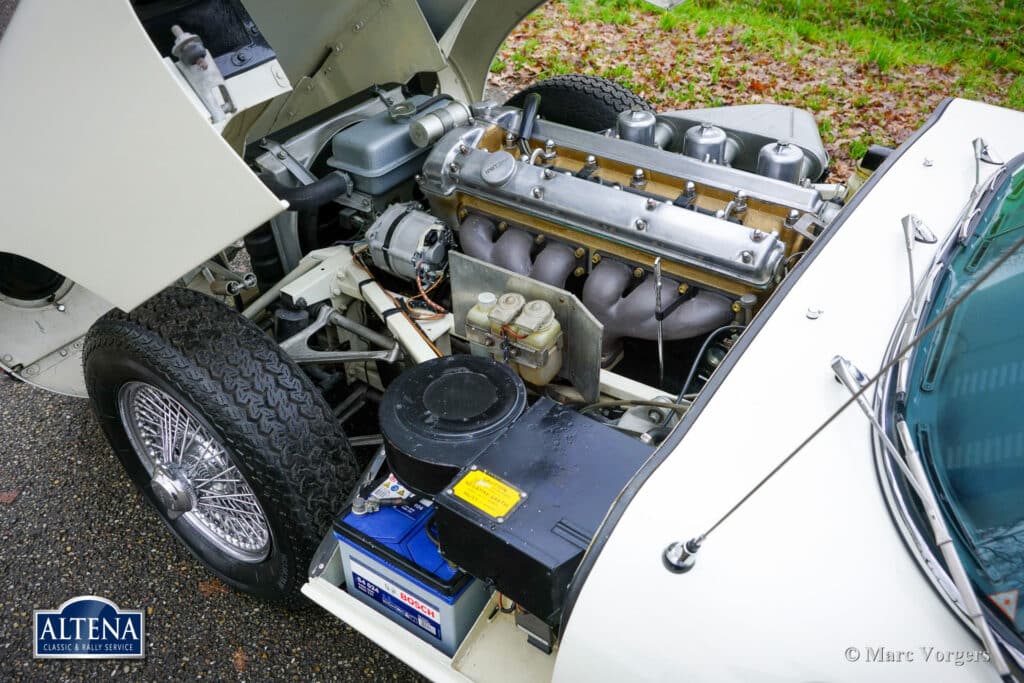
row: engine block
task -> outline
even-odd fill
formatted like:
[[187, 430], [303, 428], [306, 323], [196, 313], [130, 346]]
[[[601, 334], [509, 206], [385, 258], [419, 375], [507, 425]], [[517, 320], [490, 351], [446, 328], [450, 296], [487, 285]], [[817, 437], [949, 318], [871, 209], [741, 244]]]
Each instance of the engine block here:
[[447, 133], [432, 147], [418, 180], [435, 214], [457, 229], [462, 251], [478, 259], [565, 290], [579, 292], [583, 303], [604, 325], [604, 352], [611, 356], [622, 337], [674, 340], [703, 335], [732, 320], [747, 321], [780, 281], [787, 261], [807, 247], [813, 235], [799, 225], [799, 219], [808, 214], [817, 226], [826, 223], [826, 203], [815, 189], [600, 133], [595, 133], [537, 120], [530, 140], [518, 140], [520, 109], [496, 107], [477, 112], [474, 120]]
[[[470, 216], [487, 216], [497, 224], [497, 233], [483, 237], [459, 232], [465, 251], [526, 275], [538, 255], [536, 245], [548, 239], [565, 245], [577, 256], [567, 275], [590, 269], [608, 257], [648, 272], [660, 256], [664, 272], [681, 280], [732, 296], [769, 291], [775, 285], [783, 259], [804, 247], [805, 236], [791, 228], [796, 215], [818, 214], [824, 202], [815, 190], [627, 141], [538, 120], [529, 159], [524, 159], [517, 141], [505, 131], [514, 129], [517, 110], [504, 109], [492, 118], [452, 131], [435, 145], [424, 166], [421, 187], [430, 199], [434, 212], [460, 227]], [[540, 279], [559, 286], [565, 283], [551, 280], [563, 270], [542, 270]], [[526, 232], [528, 238], [507, 236], [510, 230]], [[480, 222], [470, 221], [470, 231], [480, 232]], [[492, 248], [482, 244], [493, 236]]]

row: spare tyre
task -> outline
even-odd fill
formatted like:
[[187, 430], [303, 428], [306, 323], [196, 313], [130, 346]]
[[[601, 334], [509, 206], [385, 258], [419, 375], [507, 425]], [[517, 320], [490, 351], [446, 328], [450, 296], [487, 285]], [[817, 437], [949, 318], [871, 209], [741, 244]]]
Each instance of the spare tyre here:
[[527, 96], [533, 93], [542, 95], [538, 114], [546, 120], [594, 132], [614, 128], [619, 113], [634, 108], [650, 111], [655, 111], [643, 98], [620, 84], [602, 77], [578, 74], [567, 74], [545, 79], [527, 87], [509, 98], [506, 105], [522, 107]]

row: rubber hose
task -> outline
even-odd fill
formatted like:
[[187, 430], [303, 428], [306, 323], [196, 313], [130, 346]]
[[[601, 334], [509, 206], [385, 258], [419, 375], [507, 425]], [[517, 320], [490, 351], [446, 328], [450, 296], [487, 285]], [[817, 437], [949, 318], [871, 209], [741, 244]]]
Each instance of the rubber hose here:
[[537, 93], [530, 93], [525, 99], [519, 133], [520, 140], [527, 141], [531, 139], [541, 100], [541, 96]]
[[270, 223], [266, 223], [255, 230], [246, 235], [244, 239], [245, 248], [249, 254], [253, 271], [256, 276], [261, 293], [284, 276], [284, 271]]
[[319, 240], [319, 215], [317, 209], [312, 210], [301, 211], [297, 215], [297, 223], [300, 248], [304, 255], [320, 247]]
[[264, 173], [259, 176], [264, 183], [278, 198], [288, 201], [290, 210], [300, 212], [309, 212], [317, 209], [340, 196], [349, 194], [352, 190], [352, 182], [346, 174], [338, 171], [334, 171], [308, 185], [301, 185], [294, 187], [284, 185], [268, 174]]
[[453, 96], [446, 94], [441, 94], [433, 96], [416, 106], [416, 108], [414, 116], [422, 113], [434, 105], [440, 102], [453, 100]]

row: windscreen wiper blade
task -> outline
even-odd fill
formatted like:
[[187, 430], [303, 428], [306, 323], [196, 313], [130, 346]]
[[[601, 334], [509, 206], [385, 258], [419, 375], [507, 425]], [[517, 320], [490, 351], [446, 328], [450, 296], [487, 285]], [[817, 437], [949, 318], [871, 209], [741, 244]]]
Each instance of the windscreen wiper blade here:
[[937, 498], [925, 471], [923, 461], [917, 449], [905, 420], [896, 421], [895, 428], [906, 458], [902, 456], [882, 427], [863, 391], [869, 380], [853, 363], [841, 356], [835, 356], [832, 362], [832, 368], [837, 378], [855, 397], [857, 405], [868, 419], [872, 430], [881, 442], [892, 463], [898, 467], [917, 496], [928, 520], [934, 540], [944, 559], [951, 578], [959, 594], [964, 611], [975, 627], [993, 665], [1004, 681], [1013, 682], [1009, 668], [1002, 650], [981, 607], [976, 591], [967, 574], [966, 569], [955, 547], [945, 519], [941, 514]]
[[[922, 499], [935, 541], [941, 552], [954, 583], [960, 595], [964, 610], [974, 625], [997, 671], [1004, 681], [1013, 681], [1008, 665], [1001, 648], [981, 607], [976, 590], [967, 575], [965, 567], [955, 547], [944, 519], [938, 512], [938, 503], [933, 489], [925, 484], [923, 488], [928, 501]], [[896, 431], [904, 450], [908, 465], [918, 479], [927, 482], [923, 461], [915, 445], [907, 423], [902, 419], [895, 424]]]

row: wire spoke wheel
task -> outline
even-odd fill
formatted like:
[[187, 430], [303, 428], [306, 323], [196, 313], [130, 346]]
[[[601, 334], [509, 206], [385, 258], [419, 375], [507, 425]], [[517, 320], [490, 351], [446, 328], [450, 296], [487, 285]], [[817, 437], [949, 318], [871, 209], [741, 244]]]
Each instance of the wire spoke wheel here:
[[245, 562], [260, 562], [270, 552], [271, 536], [267, 519], [254, 492], [233, 462], [226, 449], [189, 410], [162, 390], [144, 382], [125, 383], [120, 390], [118, 399], [122, 423], [138, 456], [150, 477], [155, 498], [171, 520], [180, 518], [228, 555]]
[[83, 362], [91, 406], [126, 474], [179, 542], [228, 585], [264, 599], [295, 606], [305, 603], [301, 590], [311, 560], [358, 477], [359, 466], [341, 426], [315, 385], [262, 329], [232, 309], [198, 292], [170, 287], [129, 313], [114, 310], [101, 317], [89, 330], [83, 350]]

